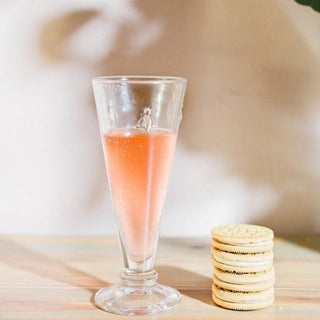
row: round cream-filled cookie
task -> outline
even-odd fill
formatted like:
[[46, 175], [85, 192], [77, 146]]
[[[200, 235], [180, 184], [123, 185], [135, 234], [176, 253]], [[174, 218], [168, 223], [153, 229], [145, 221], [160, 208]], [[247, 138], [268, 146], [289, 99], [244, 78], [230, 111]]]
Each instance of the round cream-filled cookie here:
[[247, 245], [259, 243], [267, 242], [273, 239], [274, 235], [272, 230], [266, 227], [259, 226], [255, 225], [241, 224], [233, 224], [229, 225], [223, 225], [212, 229], [211, 234], [212, 238], [221, 242], [225, 244], [234, 245], [243, 245], [243, 244]]
[[241, 273], [245, 273], [262, 272], [268, 270], [272, 267], [272, 261], [262, 262], [245, 262], [231, 261], [227, 260], [217, 257], [212, 257], [211, 261], [212, 261], [213, 266], [222, 270], [232, 272]]
[[264, 281], [250, 283], [238, 284], [227, 282], [220, 280], [215, 274], [213, 277], [213, 284], [222, 289], [227, 290], [238, 292], [257, 292], [262, 291], [268, 289], [272, 287], [274, 283], [274, 278]]
[[230, 302], [241, 303], [253, 303], [263, 301], [269, 298], [274, 296], [274, 291], [273, 287], [257, 292], [239, 292], [227, 290], [217, 287], [214, 283], [212, 286], [212, 291], [216, 297], [222, 300]]
[[225, 271], [214, 267], [214, 276], [216, 276], [219, 280], [235, 284], [247, 284], [273, 280], [275, 276], [274, 268], [272, 266], [270, 269], [260, 272], [244, 273], [240, 273]]
[[233, 253], [255, 253], [266, 252], [272, 250], [273, 246], [273, 241], [271, 240], [260, 242], [253, 244], [234, 245], [230, 244], [226, 244], [214, 239], [212, 239], [212, 245], [213, 247], [222, 251]]
[[212, 298], [214, 302], [215, 303], [220, 306], [227, 309], [242, 311], [252, 311], [261, 309], [266, 308], [272, 305], [274, 301], [274, 297], [273, 296], [266, 299], [265, 300], [257, 301], [253, 303], [238, 303], [225, 301], [217, 297], [216, 297], [214, 293], [212, 293]]
[[213, 247], [211, 250], [212, 255], [215, 257], [221, 258], [221, 259], [230, 261], [249, 262], [255, 262], [268, 263], [273, 260], [273, 255], [272, 251], [269, 251], [261, 253], [233, 253], [222, 251]]

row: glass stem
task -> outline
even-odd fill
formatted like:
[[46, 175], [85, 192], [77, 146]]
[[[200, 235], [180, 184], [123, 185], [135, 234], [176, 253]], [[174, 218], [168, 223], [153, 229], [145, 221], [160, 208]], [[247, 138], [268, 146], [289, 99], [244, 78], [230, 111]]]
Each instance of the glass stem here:
[[134, 270], [123, 268], [123, 269], [120, 275], [121, 282], [123, 286], [128, 287], [151, 287], [155, 285], [158, 277], [158, 273], [153, 269], [149, 271], [143, 272], [138, 272]]
[[155, 285], [158, 277], [158, 273], [154, 269], [154, 264], [157, 244], [158, 242], [158, 234], [155, 240], [153, 248], [153, 252], [151, 256], [140, 262], [137, 262], [131, 259], [127, 252], [122, 240], [120, 232], [119, 233], [120, 244], [123, 262], [124, 267], [120, 275], [120, 279], [123, 286], [130, 287], [150, 287]]

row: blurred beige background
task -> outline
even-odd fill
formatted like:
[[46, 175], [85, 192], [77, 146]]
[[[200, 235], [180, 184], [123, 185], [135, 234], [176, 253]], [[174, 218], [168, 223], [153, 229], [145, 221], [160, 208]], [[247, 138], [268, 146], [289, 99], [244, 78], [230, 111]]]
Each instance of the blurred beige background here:
[[90, 81], [93, 76], [126, 74], [183, 76], [189, 79], [184, 113], [162, 226], [162, 234], [173, 236], [208, 236], [212, 226], [224, 223], [255, 223], [269, 226], [279, 233], [307, 233], [320, 231], [320, 87], [320, 14], [289, 0], [139, 0], [45, 1], [2, 0], [0, 4], [0, 85], [1, 89], [0, 138], [0, 211], [2, 215], [0, 233], [84, 234], [88, 235], [115, 234], [115, 227], [107, 184]]

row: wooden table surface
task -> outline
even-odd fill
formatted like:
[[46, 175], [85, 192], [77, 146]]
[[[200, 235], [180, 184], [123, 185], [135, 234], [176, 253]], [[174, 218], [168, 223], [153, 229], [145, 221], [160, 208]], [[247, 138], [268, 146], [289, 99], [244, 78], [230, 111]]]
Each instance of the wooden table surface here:
[[[75, 319], [79, 320], [90, 319], [128, 319], [128, 317], [110, 314], [96, 308], [92, 303], [93, 294], [101, 287], [117, 282], [121, 266], [119, 247], [116, 238], [50, 237], [27, 236], [1, 236], [0, 241], [0, 319]], [[156, 267], [159, 272], [159, 282], [173, 286], [182, 292], [182, 303], [174, 310], [154, 316], [129, 317], [141, 319], [249, 319], [320, 319], [320, 236], [302, 236], [275, 239], [274, 256], [274, 263], [276, 271], [276, 300], [272, 307], [259, 311], [243, 312], [226, 310], [213, 304], [211, 300], [211, 283], [212, 268], [210, 260], [210, 239], [160, 239]]]

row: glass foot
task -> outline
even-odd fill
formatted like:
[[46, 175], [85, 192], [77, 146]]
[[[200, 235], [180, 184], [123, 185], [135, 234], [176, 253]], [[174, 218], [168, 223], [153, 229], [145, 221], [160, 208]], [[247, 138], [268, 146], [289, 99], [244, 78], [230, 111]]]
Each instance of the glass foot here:
[[100, 289], [95, 295], [94, 300], [97, 306], [106, 311], [118, 314], [129, 315], [137, 315], [152, 314], [170, 310], [179, 304], [181, 300], [181, 296], [179, 292], [173, 288], [156, 283], [152, 286], [140, 287], [127, 287], [120, 284]]

